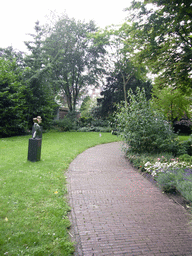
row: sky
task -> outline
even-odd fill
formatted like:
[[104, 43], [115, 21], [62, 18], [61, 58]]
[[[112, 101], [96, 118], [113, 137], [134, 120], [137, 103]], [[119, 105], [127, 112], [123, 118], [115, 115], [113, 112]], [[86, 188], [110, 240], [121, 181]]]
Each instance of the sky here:
[[84, 20], [87, 22], [93, 19], [97, 25], [101, 28], [112, 24], [116, 25], [121, 24], [124, 22], [127, 15], [123, 9], [130, 6], [131, 0], [120, 0], [116, 1], [108, 0], [35, 0], [31, 1], [25, 0], [5, 0], [1, 2], [0, 27], [0, 48], [5, 48], [11, 46], [15, 49], [22, 51], [26, 50], [24, 42], [30, 40], [29, 34], [34, 32], [35, 23], [38, 19], [41, 25], [45, 24], [47, 20], [47, 16], [49, 16], [51, 11], [55, 11], [59, 14], [66, 13], [70, 18], [74, 18], [77, 20]]

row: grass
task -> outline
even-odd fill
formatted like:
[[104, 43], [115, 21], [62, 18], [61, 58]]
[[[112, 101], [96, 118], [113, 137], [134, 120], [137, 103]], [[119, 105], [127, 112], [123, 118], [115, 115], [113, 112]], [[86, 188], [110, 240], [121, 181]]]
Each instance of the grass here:
[[189, 136], [178, 136], [179, 140], [182, 141], [186, 141], [191, 137]]
[[45, 255], [62, 256], [71, 256], [74, 250], [74, 246], [70, 239], [68, 232], [70, 226], [70, 222], [68, 218], [68, 213], [70, 210], [66, 197], [67, 192], [66, 187], [66, 179], [64, 174], [72, 160], [80, 153], [88, 148], [99, 144], [118, 141], [117, 137], [108, 133], [102, 133], [101, 137], [96, 133], [81, 133], [76, 132], [56, 133], [47, 133], [43, 135], [41, 155], [41, 161], [34, 163], [27, 161], [28, 145], [28, 139], [32, 136], [25, 136], [0, 139], [0, 240], [0, 255], [26, 255], [41, 256]]

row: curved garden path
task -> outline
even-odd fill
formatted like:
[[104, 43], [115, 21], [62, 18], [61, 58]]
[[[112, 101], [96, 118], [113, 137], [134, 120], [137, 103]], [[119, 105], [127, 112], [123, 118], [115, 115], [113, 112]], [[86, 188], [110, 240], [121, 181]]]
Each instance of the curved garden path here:
[[67, 173], [69, 201], [72, 209], [71, 214], [72, 227], [70, 233], [76, 243], [76, 250], [75, 255], [80, 256], [94, 256], [115, 255], [120, 256], [124, 255], [167, 256], [187, 256], [192, 255], [192, 223], [190, 224], [191, 217], [187, 211], [181, 206], [175, 203], [164, 194], [154, 185], [137, 172], [128, 162], [121, 151], [120, 142], [101, 145], [88, 149], [77, 157], [71, 164]]

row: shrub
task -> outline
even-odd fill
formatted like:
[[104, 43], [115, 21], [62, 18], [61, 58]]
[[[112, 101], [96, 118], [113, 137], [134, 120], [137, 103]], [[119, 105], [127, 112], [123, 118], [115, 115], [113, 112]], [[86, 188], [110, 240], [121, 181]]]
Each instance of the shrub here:
[[6, 137], [24, 134], [27, 126], [25, 119], [26, 119], [25, 114], [26, 103], [26, 99], [24, 95], [25, 87], [22, 82], [22, 72], [15, 60], [11, 61], [0, 58], [0, 137]]
[[185, 149], [187, 154], [191, 156], [192, 156], [192, 137], [191, 135], [187, 141], [183, 141], [182, 144]]
[[173, 193], [177, 191], [176, 186], [177, 186], [177, 182], [176, 175], [174, 173], [168, 172], [166, 173], [160, 173], [157, 177], [156, 179], [158, 183], [161, 187], [164, 192], [169, 193]]
[[[180, 192], [182, 196], [186, 198], [188, 201], [192, 202], [192, 179], [191, 177], [191, 180], [184, 180], [178, 183], [177, 188], [179, 192]], [[192, 177], [192, 175], [190, 176]]]
[[192, 156], [188, 155], [189, 154], [186, 154], [179, 156], [179, 160], [185, 162], [192, 164]]
[[124, 106], [119, 107], [119, 113], [117, 113], [117, 121], [119, 130], [120, 130], [125, 141], [129, 145], [128, 150], [132, 152], [138, 153], [147, 152], [172, 152], [173, 149], [177, 147], [179, 142], [176, 140], [176, 136], [168, 122], [166, 122], [161, 114], [154, 112], [146, 98], [144, 89], [142, 90], [137, 88], [135, 96], [130, 89], [128, 93], [129, 100], [129, 104], [124, 104]]
[[93, 119], [92, 117], [88, 117], [82, 116], [81, 118], [80, 116], [79, 123], [80, 127], [83, 127], [90, 126]]
[[53, 127], [57, 130], [63, 132], [72, 130], [73, 126], [72, 120], [70, 118], [66, 117], [63, 118], [65, 119], [59, 120], [54, 120], [53, 123]]

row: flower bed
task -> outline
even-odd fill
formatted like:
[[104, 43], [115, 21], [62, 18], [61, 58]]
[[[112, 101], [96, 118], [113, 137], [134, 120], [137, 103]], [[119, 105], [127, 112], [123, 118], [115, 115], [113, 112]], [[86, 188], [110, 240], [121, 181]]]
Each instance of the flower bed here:
[[179, 158], [173, 158], [171, 154], [165, 154], [164, 156], [160, 156], [151, 154], [128, 154], [127, 156], [132, 165], [141, 171], [144, 176], [149, 180], [159, 185], [163, 191], [167, 193], [171, 193], [175, 195], [182, 195], [188, 203], [192, 205], [192, 157], [186, 154], [178, 157]]
[[166, 161], [163, 156], [160, 158], [158, 158], [158, 161], [154, 163], [149, 162], [149, 161], [144, 164], [144, 168], [146, 172], [150, 173], [161, 187], [162, 188], [164, 192], [172, 193], [173, 192], [177, 192], [177, 191], [189, 201], [192, 202], [192, 165], [186, 162], [180, 162], [178, 158], [176, 159], [171, 159], [171, 162], [166, 162]]

